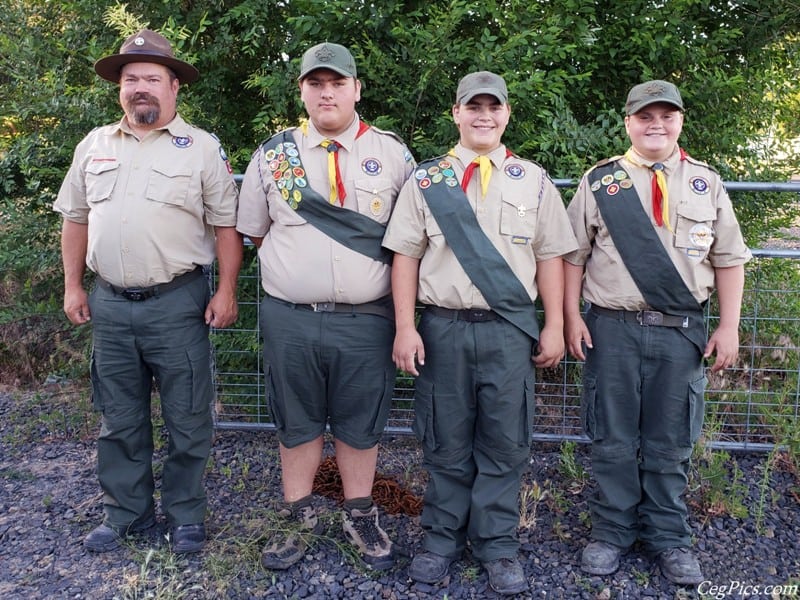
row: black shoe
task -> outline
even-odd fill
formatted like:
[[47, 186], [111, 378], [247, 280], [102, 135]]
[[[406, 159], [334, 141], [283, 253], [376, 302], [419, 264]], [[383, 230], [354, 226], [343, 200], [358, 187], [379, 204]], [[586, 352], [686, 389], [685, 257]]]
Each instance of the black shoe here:
[[502, 558], [497, 560], [484, 562], [483, 565], [488, 574], [489, 578], [490, 587], [496, 592], [503, 595], [515, 595], [523, 592], [529, 589], [528, 581], [525, 577], [522, 566], [516, 558]]
[[196, 524], [190, 524], [178, 526], [173, 529], [172, 536], [172, 551], [175, 553], [194, 553], [202, 550], [206, 541], [206, 531], [203, 522]]
[[456, 559], [447, 557], [431, 552], [423, 552], [414, 556], [408, 571], [409, 576], [416, 581], [429, 584], [436, 584], [443, 580], [448, 574], [450, 566]]
[[85, 548], [90, 551], [99, 553], [112, 551], [120, 547], [122, 540], [131, 534], [143, 531], [151, 527], [155, 524], [155, 516], [151, 514], [143, 520], [125, 527], [112, 527], [104, 523], [98, 526], [89, 533], [84, 539], [83, 543]]

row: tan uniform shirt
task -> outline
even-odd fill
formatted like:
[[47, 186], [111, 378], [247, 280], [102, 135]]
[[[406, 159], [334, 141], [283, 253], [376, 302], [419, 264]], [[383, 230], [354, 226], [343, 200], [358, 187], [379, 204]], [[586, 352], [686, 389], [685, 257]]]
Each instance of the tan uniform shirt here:
[[[482, 229], [507, 262], [534, 302], [538, 293], [535, 280], [537, 262], [563, 255], [577, 248], [561, 196], [541, 166], [514, 156], [507, 157], [506, 147], [502, 145], [488, 155], [492, 164], [492, 173], [486, 197], [482, 196], [479, 170], [475, 170], [467, 191], [467, 198]], [[417, 178], [426, 174], [422, 171], [409, 180], [402, 190], [384, 239], [384, 246], [400, 254], [421, 259], [417, 298], [419, 302], [455, 309], [476, 308], [486, 309], [490, 308], [483, 296], [464, 271], [444, 237], [419, 188]], [[446, 156], [454, 169], [457, 180], [461, 182], [465, 168], [478, 155], [459, 144], [454, 148], [455, 156]]]
[[[263, 152], [260, 148], [254, 154], [245, 174], [241, 189], [237, 228], [244, 235], [265, 238], [259, 250], [263, 288], [269, 295], [297, 303], [332, 302], [358, 304], [376, 300], [390, 293], [390, 267], [363, 255], [333, 240], [304, 219], [287, 204], [270, 174]], [[357, 117], [349, 129], [335, 139], [342, 147], [339, 151], [340, 170], [346, 193], [343, 206], [385, 224], [388, 220], [399, 190], [416, 165], [405, 145], [394, 135], [371, 127], [356, 140], [360, 122]], [[307, 136], [298, 128], [293, 133], [310, 187], [327, 200], [329, 196], [328, 151], [320, 145], [325, 139], [309, 121]]]
[[95, 129], [77, 145], [72, 163], [54, 204], [54, 209], [69, 220], [88, 225], [87, 266], [105, 280], [119, 287], [144, 287], [167, 282], [199, 265], [210, 265], [215, 259], [215, 238], [213, 226], [235, 226], [237, 190], [227, 158], [218, 140], [210, 134], [185, 122], [177, 115], [170, 123], [138, 140], [128, 126], [125, 117], [118, 123]]
[[[715, 286], [714, 267], [730, 267], [745, 264], [752, 256], [743, 239], [728, 195], [718, 174], [704, 163], [691, 158], [682, 159], [678, 149], [663, 163], [668, 187], [669, 220], [673, 233], [665, 226], [658, 227], [653, 220], [651, 189], [652, 163], [636, 155], [636, 162], [644, 166], [636, 166], [623, 157], [619, 163], [629, 175], [660, 240], [688, 288], [699, 302], [707, 300]], [[571, 263], [585, 266], [584, 299], [599, 306], [623, 310], [641, 310], [648, 307], [622, 260], [603, 220], [588, 182], [588, 171], [581, 180], [568, 211], [580, 248], [564, 258]]]

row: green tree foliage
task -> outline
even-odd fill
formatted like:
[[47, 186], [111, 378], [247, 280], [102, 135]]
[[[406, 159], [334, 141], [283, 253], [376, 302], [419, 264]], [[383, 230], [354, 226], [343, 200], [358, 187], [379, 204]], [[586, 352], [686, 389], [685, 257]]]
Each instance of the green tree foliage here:
[[[181, 90], [179, 109], [188, 120], [219, 135], [237, 171], [242, 172], [255, 146], [278, 128], [297, 123], [303, 115], [296, 79], [302, 51], [323, 40], [345, 44], [353, 50], [364, 87], [359, 112], [371, 124], [398, 132], [419, 159], [446, 152], [457, 138], [450, 111], [458, 78], [472, 69], [489, 69], [506, 77], [514, 110], [505, 141], [518, 154], [540, 161], [554, 177], [574, 179], [597, 160], [626, 150], [621, 108], [630, 85], [651, 78], [669, 79], [681, 87], [687, 107], [683, 144], [688, 152], [715, 165], [727, 180], [783, 180], [800, 169], [786, 142], [799, 137], [800, 5], [794, 0], [482, 0], [389, 0], [378, 2], [355, 0], [132, 0], [123, 4], [105, 0], [0, 0], [0, 211], [0, 281], [18, 281], [38, 301], [44, 293], [60, 297], [57, 281], [59, 219], [50, 209], [77, 142], [94, 127], [120, 119], [116, 87], [95, 76], [93, 62], [118, 48], [125, 37], [143, 24], [161, 31], [173, 42], [179, 55], [199, 67], [201, 80]], [[787, 194], [736, 197], [739, 215], [751, 245], [794, 216]]]

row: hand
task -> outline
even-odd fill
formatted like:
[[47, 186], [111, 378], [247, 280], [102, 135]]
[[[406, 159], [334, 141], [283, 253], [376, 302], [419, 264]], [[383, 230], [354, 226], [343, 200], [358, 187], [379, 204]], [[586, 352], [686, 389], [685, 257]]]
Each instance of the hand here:
[[84, 324], [91, 320], [91, 314], [88, 302], [88, 295], [82, 287], [69, 288], [65, 290], [64, 301], [64, 311], [68, 319], [74, 324], [79, 325]]
[[537, 368], [552, 368], [557, 366], [564, 356], [565, 349], [563, 333], [561, 327], [549, 327], [545, 325], [540, 334], [538, 347], [538, 351], [532, 358], [532, 359]]
[[411, 327], [405, 329], [401, 329], [397, 331], [393, 347], [392, 358], [398, 368], [414, 376], [419, 376], [419, 374], [415, 364], [424, 365], [425, 359], [425, 350], [421, 337], [415, 328]]
[[238, 317], [238, 306], [235, 295], [218, 290], [211, 299], [206, 309], [204, 317], [207, 325], [216, 328], [224, 328], [234, 324]]
[[739, 345], [738, 328], [732, 328], [719, 327], [712, 335], [707, 343], [703, 357], [708, 359], [712, 354], [716, 353], [716, 359], [714, 363], [711, 367], [711, 372], [717, 372], [734, 365], [738, 357]]
[[588, 349], [593, 347], [591, 336], [583, 318], [578, 315], [573, 317], [565, 317], [564, 335], [567, 349], [572, 356], [579, 360], [585, 360], [585, 354], [583, 348], [583, 342]]

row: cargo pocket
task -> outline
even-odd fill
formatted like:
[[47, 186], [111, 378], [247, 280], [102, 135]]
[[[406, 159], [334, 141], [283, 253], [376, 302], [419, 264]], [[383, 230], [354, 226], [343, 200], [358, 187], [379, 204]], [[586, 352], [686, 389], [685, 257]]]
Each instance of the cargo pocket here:
[[581, 419], [584, 432], [591, 441], [601, 441], [603, 437], [602, 429], [599, 425], [599, 419], [597, 414], [596, 391], [596, 377], [584, 374], [582, 393], [581, 410]]
[[211, 362], [208, 344], [200, 344], [187, 349], [187, 357], [191, 369], [192, 391], [192, 395], [190, 403], [190, 410], [192, 414], [198, 414], [203, 413], [209, 410], [213, 396], [213, 389], [211, 373]]
[[688, 400], [688, 423], [686, 429], [689, 433], [690, 437], [686, 446], [693, 446], [697, 441], [701, 434], [704, 418], [704, 394], [708, 379], [704, 376], [699, 379], [689, 383]]
[[417, 439], [426, 451], [434, 452], [438, 447], [435, 432], [435, 416], [433, 406], [433, 385], [427, 382], [417, 379], [415, 383], [414, 408], [415, 415], [412, 429]]

